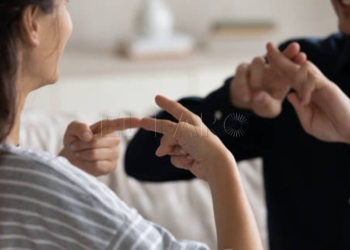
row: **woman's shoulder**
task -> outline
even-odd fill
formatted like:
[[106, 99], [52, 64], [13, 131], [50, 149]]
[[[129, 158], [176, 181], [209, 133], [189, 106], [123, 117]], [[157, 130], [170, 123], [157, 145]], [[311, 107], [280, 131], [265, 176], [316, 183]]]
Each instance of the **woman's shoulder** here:
[[[60, 246], [64, 242], [64, 247], [60, 249], [76, 249], [77, 245], [82, 246], [86, 249], [105, 249], [110, 243], [125, 223], [126, 218], [132, 211], [112, 192], [95, 178], [76, 168], [63, 158], [56, 157], [45, 152], [14, 147], [10, 145], [0, 145], [0, 202], [3, 209], [0, 209], [0, 218], [4, 218], [10, 214], [17, 226], [24, 228], [19, 232], [20, 237], [41, 238], [52, 244]], [[0, 234], [13, 234], [13, 227], [4, 227], [0, 227]], [[35, 229], [32, 225], [37, 225]]]
[[39, 150], [27, 149], [20, 147], [16, 147], [9, 144], [2, 144], [0, 147], [1, 156], [0, 159], [0, 168], [8, 167], [14, 167], [19, 170], [19, 169], [28, 170], [33, 172], [37, 171], [64, 179], [73, 183], [78, 183], [80, 178], [84, 178], [84, 181], [96, 182], [96, 179], [70, 164], [68, 160], [62, 157], [58, 157], [51, 154], [47, 152]]
[[37, 186], [39, 185], [43, 188], [49, 190], [59, 190], [72, 198], [78, 197], [82, 202], [100, 204], [109, 210], [114, 210], [116, 206], [124, 206], [123, 202], [107, 187], [94, 177], [86, 173], [80, 169], [72, 165], [69, 161], [62, 157], [58, 157], [46, 152], [38, 150], [26, 149], [19, 147], [15, 147], [8, 144], [4, 144], [0, 146], [0, 171], [10, 179], [17, 181], [25, 180], [26, 183], [31, 183]]

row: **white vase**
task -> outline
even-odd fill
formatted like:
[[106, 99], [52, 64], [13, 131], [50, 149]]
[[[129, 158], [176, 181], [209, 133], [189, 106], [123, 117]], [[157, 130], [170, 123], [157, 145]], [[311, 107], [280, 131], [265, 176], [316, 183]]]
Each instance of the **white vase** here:
[[140, 35], [152, 37], [159, 37], [159, 38], [172, 36], [175, 24], [174, 18], [172, 14], [170, 9], [164, 1], [165, 0], [144, 0], [144, 6], [142, 10], [138, 19], [139, 25], [138, 23]]

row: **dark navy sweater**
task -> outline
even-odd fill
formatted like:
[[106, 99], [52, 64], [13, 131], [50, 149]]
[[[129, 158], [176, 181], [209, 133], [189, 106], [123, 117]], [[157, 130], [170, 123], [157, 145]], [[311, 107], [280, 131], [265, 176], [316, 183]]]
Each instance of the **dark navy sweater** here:
[[[225, 82], [224, 86], [203, 99], [194, 97], [186, 98], [179, 101], [192, 111], [203, 116], [204, 123], [222, 140], [225, 145], [233, 154], [237, 161], [261, 157], [264, 165], [264, 179], [268, 212], [268, 223], [270, 246], [271, 250], [350, 250], [350, 145], [321, 142], [306, 134], [303, 130], [291, 105], [285, 100], [281, 115], [274, 119], [262, 119], [252, 113], [234, 108], [230, 105], [229, 96], [229, 87], [232, 77]], [[157, 158], [154, 153], [159, 145], [161, 135], [146, 131], [140, 130], [132, 141], [126, 153], [126, 170], [128, 174], [140, 180], [147, 181], [156, 181], [185, 180], [195, 178], [190, 172], [177, 169], [171, 165], [169, 157]], [[282, 50], [291, 42], [299, 42], [303, 51], [307, 54], [309, 59], [331, 80], [339, 86], [350, 97], [350, 37], [340, 34], [335, 34], [325, 39], [298, 39], [289, 41], [279, 46]], [[233, 136], [228, 128], [239, 130], [240, 126], [247, 132], [242, 137]], [[227, 118], [232, 114], [236, 117], [242, 116], [247, 120], [248, 126]], [[161, 119], [173, 119], [169, 114], [162, 112], [156, 116]]]

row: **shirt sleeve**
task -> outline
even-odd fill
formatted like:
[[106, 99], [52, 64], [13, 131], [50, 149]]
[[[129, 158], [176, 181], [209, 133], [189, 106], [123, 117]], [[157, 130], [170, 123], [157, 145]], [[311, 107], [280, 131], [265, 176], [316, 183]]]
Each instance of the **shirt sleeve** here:
[[205, 244], [192, 241], [184, 241], [178, 240], [169, 232], [165, 229], [160, 226], [148, 221], [144, 219], [135, 211], [132, 215], [128, 216], [121, 227], [122, 229], [116, 234], [107, 250], [129, 249], [132, 250], [142, 250], [146, 249], [151, 250], [167, 250], [165, 249], [174, 250], [210, 250]]

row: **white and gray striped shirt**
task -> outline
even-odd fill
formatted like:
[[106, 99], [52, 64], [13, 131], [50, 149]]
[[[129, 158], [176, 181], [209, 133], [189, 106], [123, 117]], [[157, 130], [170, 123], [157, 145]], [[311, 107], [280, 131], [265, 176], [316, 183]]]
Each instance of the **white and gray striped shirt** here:
[[57, 250], [78, 250], [117, 249], [133, 250], [170, 249], [209, 249], [204, 244], [188, 241], [178, 241], [166, 230], [159, 226], [142, 218], [135, 209], [131, 209], [110, 190], [96, 179], [70, 164], [66, 159], [55, 157], [45, 152], [26, 150], [6, 144], [0, 146], [0, 249], [34, 249]]

